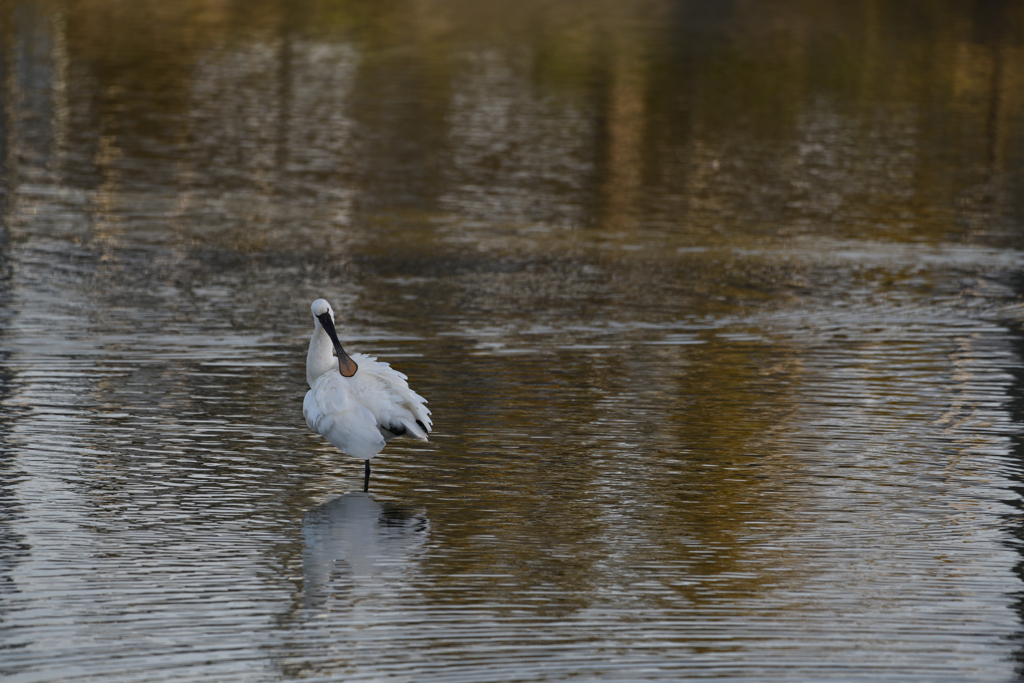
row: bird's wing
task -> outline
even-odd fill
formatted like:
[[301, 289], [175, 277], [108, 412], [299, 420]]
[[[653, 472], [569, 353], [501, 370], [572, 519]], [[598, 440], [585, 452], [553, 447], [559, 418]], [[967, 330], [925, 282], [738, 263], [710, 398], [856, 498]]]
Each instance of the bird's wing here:
[[377, 420], [370, 410], [353, 399], [344, 383], [345, 379], [338, 372], [327, 372], [316, 380], [304, 399], [303, 412], [308, 426], [328, 440], [331, 444], [347, 454], [362, 459], [371, 459], [384, 448], [385, 442], [377, 427]]
[[426, 441], [432, 426], [429, 409], [425, 407], [426, 400], [408, 386], [406, 376], [390, 367], [387, 363], [377, 361], [374, 357], [354, 353], [352, 357], [359, 365], [360, 371], [356, 374], [353, 392], [359, 402], [364, 405], [373, 413], [379, 427], [395, 432], [391, 427], [400, 427], [398, 434], [406, 433], [419, 439]]

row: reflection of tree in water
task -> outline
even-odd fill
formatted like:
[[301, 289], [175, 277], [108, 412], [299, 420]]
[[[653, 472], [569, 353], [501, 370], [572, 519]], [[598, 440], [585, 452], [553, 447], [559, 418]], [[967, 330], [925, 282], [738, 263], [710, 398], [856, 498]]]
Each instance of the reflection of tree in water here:
[[567, 353], [543, 365], [525, 357], [497, 359], [480, 376], [467, 378], [459, 401], [446, 409], [466, 417], [466, 424], [491, 426], [487, 429], [467, 429], [450, 447], [469, 456], [459, 461], [460, 496], [432, 510], [436, 550], [423, 559], [423, 572], [430, 576], [435, 599], [454, 602], [470, 600], [512, 612], [525, 609], [544, 617], [567, 618], [584, 610], [627, 600], [655, 608], [670, 603], [680, 606], [703, 601], [709, 582], [735, 593], [753, 593], [760, 587], [754, 569], [777, 560], [752, 556], [742, 539], [752, 508], [763, 518], [776, 522], [778, 478], [786, 476], [777, 433], [787, 430], [801, 375], [790, 348], [768, 341], [635, 347], [629, 352]]
[[[735, 2], [615, 2], [597, 11], [590, 2], [469, 3], [464, 0], [296, 3], [271, 0], [255, 5], [217, 4], [197, 13], [188, 3], [69, 3], [63, 11], [67, 64], [66, 106], [54, 110], [75, 112], [65, 136], [69, 160], [103, 160], [114, 137], [117, 169], [126, 185], [147, 188], [160, 183], [185, 190], [171, 207], [177, 232], [201, 228], [202, 239], [295, 248], [295, 230], [320, 232], [318, 240], [360, 238], [336, 228], [364, 224], [372, 234], [397, 211], [425, 211], [463, 237], [487, 235], [498, 222], [533, 228], [600, 226], [624, 233], [663, 219], [707, 240], [728, 224], [746, 230], [805, 222], [812, 229], [888, 230], [904, 207], [927, 199], [936, 215], [899, 223], [913, 237], [946, 238], [950, 215], [970, 235], [1006, 234], [1024, 211], [1014, 181], [1020, 172], [1020, 11], [1015, 3], [999, 0], [958, 3], [808, 3], [800, 0], [741, 7]], [[75, 184], [95, 180], [87, 164], [68, 175]], [[152, 151], [180, 148], [184, 151], [171, 165]], [[910, 77], [924, 54], [930, 59], [925, 78]], [[923, 116], [937, 97], [949, 115]], [[838, 149], [836, 166], [814, 150]], [[899, 175], [898, 193], [886, 190], [892, 174]], [[979, 129], [988, 137], [987, 148], [976, 145]], [[887, 124], [900, 117], [895, 135]]]

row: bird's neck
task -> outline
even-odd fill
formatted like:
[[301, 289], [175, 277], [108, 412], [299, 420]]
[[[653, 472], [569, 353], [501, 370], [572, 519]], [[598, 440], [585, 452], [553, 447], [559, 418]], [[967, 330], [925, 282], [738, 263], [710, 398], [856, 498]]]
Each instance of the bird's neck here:
[[333, 354], [333, 345], [327, 333], [319, 324], [315, 324], [314, 332], [309, 345], [306, 368], [307, 372], [307, 382], [312, 387], [314, 381], [327, 371], [338, 368], [337, 360]]

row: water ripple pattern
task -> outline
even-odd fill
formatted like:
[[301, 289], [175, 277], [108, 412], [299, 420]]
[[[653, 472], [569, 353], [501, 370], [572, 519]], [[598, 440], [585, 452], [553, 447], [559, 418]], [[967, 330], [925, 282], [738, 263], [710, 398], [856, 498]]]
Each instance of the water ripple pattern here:
[[[0, 678], [11, 683], [370, 681], [1015, 681], [1022, 674], [1021, 495], [1024, 407], [1024, 212], [1017, 198], [1024, 168], [1022, 10], [1011, 3], [775, 3], [758, 7], [709, 1], [592, 3], [346, 2], [46, 3], [0, 3], [0, 576]], [[362, 467], [307, 430], [302, 414], [311, 300], [330, 299], [345, 349], [374, 354], [408, 375], [436, 418], [429, 443], [394, 441], [375, 465], [369, 493], [362, 493]]]

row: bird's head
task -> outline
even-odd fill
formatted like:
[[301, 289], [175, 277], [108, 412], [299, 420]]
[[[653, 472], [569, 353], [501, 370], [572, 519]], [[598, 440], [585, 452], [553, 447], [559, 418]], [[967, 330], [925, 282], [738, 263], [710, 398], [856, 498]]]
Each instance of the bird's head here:
[[329, 303], [324, 299], [317, 299], [312, 303], [311, 308], [312, 313], [315, 318], [320, 319], [320, 316], [327, 314], [333, 322], [334, 317], [334, 313]]
[[352, 377], [358, 369], [358, 365], [349, 357], [342, 347], [336, 332], [334, 321], [334, 313], [329, 303], [324, 299], [316, 299], [311, 306], [311, 310], [315, 319], [331, 339], [339, 362], [339, 372], [345, 377]]

